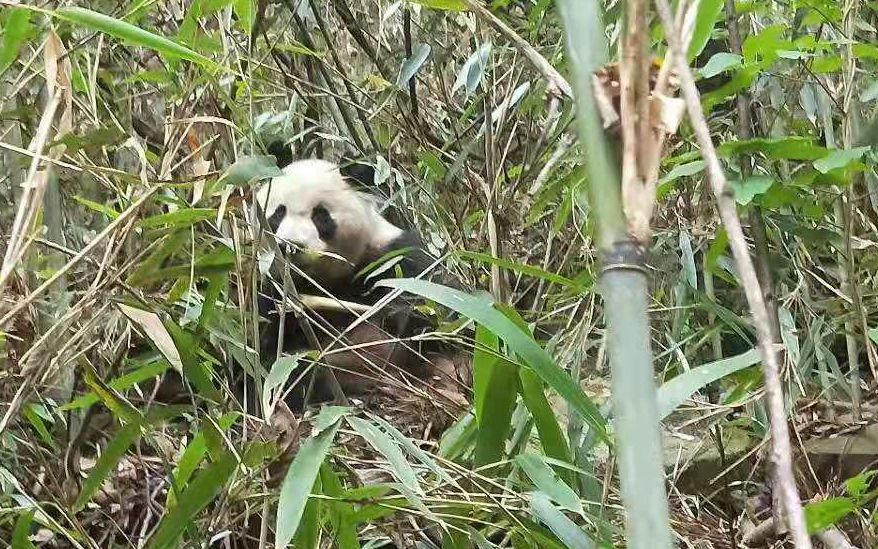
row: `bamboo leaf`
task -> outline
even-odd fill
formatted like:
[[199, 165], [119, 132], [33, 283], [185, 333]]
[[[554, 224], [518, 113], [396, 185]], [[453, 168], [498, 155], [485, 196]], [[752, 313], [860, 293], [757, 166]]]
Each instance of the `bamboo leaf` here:
[[492, 47], [491, 42], [485, 42], [469, 57], [462, 67], [452, 88], [452, 94], [462, 87], [465, 87], [466, 95], [468, 98], [476, 89], [482, 81], [489, 60]]
[[[176, 491], [184, 488], [207, 452], [207, 446], [204, 429], [195, 435], [187, 446], [179, 460], [172, 474], [172, 484], [176, 489], [169, 489], [165, 507], [170, 508], [176, 505]], [[231, 412], [221, 416], [217, 422], [222, 431], [227, 431], [241, 415], [236, 412]]]
[[35, 512], [33, 509], [22, 513], [16, 521], [12, 534], [11, 545], [11, 549], [35, 549], [35, 547], [29, 538], [30, 531]]
[[713, 55], [703, 67], [697, 71], [702, 78], [711, 78], [732, 68], [741, 66], [743, 59], [740, 55], [728, 52], [720, 52]]
[[[522, 397], [534, 420], [544, 453], [550, 457], [569, 464], [571, 457], [567, 442], [557, 418], [546, 397], [542, 380], [530, 369], [519, 369]], [[558, 471], [566, 481], [570, 480], [566, 472]]]
[[753, 366], [760, 361], [760, 355], [758, 349], [754, 349], [733, 357], [723, 359], [694, 368], [674, 378], [660, 387], [658, 391], [658, 396], [660, 415], [660, 419], [664, 419], [693, 394], [715, 381], [740, 370]]
[[177, 504], [169, 510], [161, 520], [146, 549], [169, 549], [176, 546], [176, 542], [198, 513], [214, 500], [229, 480], [237, 466], [237, 460], [234, 454], [227, 452], [222, 457], [203, 470], [188, 486], [181, 494]]
[[411, 57], [405, 59], [401, 67], [397, 82], [397, 86], [401, 88], [407, 86], [409, 81], [417, 74], [431, 53], [431, 45], [423, 43], [414, 46]]
[[183, 367], [183, 362], [173, 339], [157, 314], [123, 304], [118, 304], [119, 308], [124, 315], [133, 323], [141, 329], [149, 340], [155, 345], [157, 349], [177, 371], [182, 371]]
[[224, 185], [238, 187], [248, 187], [255, 182], [270, 178], [282, 176], [283, 172], [277, 165], [277, 160], [274, 156], [268, 155], [242, 156], [224, 172], [218, 181]]
[[160, 36], [124, 21], [81, 7], [64, 7], [52, 12], [58, 18], [102, 32], [133, 44], [155, 50], [171, 58], [179, 58], [188, 60], [210, 68], [220, 68], [214, 62], [198, 53], [165, 37]]
[[709, 40], [717, 20], [723, 9], [724, 0], [701, 0], [698, 5], [695, 24], [688, 51], [688, 57], [690, 61], [699, 55], [703, 50]]
[[[161, 375], [171, 366], [166, 360], [159, 359], [115, 379], [107, 384], [111, 389], [118, 391], [123, 391], [130, 388], [136, 384]], [[90, 392], [60, 407], [58, 411], [67, 411], [85, 408], [94, 404], [100, 401], [99, 397], [94, 393]]]
[[843, 168], [847, 166], [851, 163], [860, 160], [865, 153], [869, 150], [868, 146], [851, 149], [838, 149], [830, 151], [826, 156], [817, 160], [813, 163], [815, 169], [825, 174], [835, 169]]
[[445, 11], [454, 11], [458, 12], [467, 10], [467, 6], [464, 0], [411, 0], [413, 3], [422, 5], [429, 8]]
[[121, 428], [109, 443], [99, 458], [83, 484], [79, 494], [73, 505], [74, 512], [82, 510], [95, 493], [111, 471], [114, 470], [119, 461], [134, 441], [138, 439], [141, 434], [141, 422], [131, 422]]
[[857, 508], [852, 498], [842, 497], [835, 497], [824, 500], [810, 503], [805, 506], [805, 516], [809, 534], [816, 534], [836, 524], [849, 515]]
[[529, 451], [516, 457], [516, 462], [540, 491], [544, 493], [563, 508], [584, 517], [584, 510], [581, 502], [576, 494], [538, 454]]
[[21, 47], [27, 39], [30, 33], [32, 26], [30, 21], [31, 13], [29, 10], [12, 7], [6, 7], [8, 16], [3, 22], [3, 31], [2, 42], [0, 42], [0, 76], [8, 69], [19, 55]]
[[347, 418], [348, 423], [368, 442], [387, 459], [391, 467], [391, 473], [410, 491], [420, 496], [424, 495], [416, 474], [396, 444], [384, 433], [373, 425], [360, 418], [351, 416]]
[[460, 257], [484, 263], [496, 265], [507, 269], [564, 286], [580, 292], [585, 292], [587, 288], [578, 282], [533, 266], [518, 263], [502, 258], [496, 258], [488, 254], [468, 251], [462, 251], [455, 253]]
[[484, 374], [484, 395], [482, 399], [482, 413], [478, 420], [478, 429], [474, 457], [474, 465], [478, 467], [499, 461], [504, 457], [507, 438], [512, 426], [512, 416], [515, 406], [518, 393], [518, 366], [506, 359], [501, 358], [486, 366], [490, 370]]
[[340, 426], [341, 415], [335, 415], [332, 423], [303, 443], [286, 473], [280, 492], [275, 531], [275, 546], [279, 549], [286, 548], [298, 530], [310, 494], [318, 475], [321, 466]]
[[567, 374], [557, 365], [549, 354], [528, 334], [524, 332], [502, 313], [493, 307], [492, 303], [460, 291], [427, 281], [411, 279], [382, 280], [379, 285], [395, 288], [428, 298], [484, 325], [504, 340], [511, 350], [525, 361], [551, 388], [568, 401], [603, 441], [609, 442], [605, 427], [605, 419], [597, 408]]
[[594, 549], [594, 542], [572, 521], [554, 506], [547, 495], [541, 492], [531, 494], [530, 508], [533, 515], [547, 526], [562, 542], [568, 549]]

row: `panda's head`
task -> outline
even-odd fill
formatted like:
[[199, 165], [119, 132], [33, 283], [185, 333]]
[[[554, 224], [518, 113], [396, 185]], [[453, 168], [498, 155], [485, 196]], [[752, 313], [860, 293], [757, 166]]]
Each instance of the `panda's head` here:
[[307, 263], [311, 268], [320, 266], [323, 274], [348, 275], [355, 265], [359, 265], [376, 251], [386, 249], [403, 234], [402, 230], [385, 219], [381, 214], [374, 199], [354, 189], [338, 165], [325, 160], [309, 159], [291, 162], [283, 168], [283, 174], [266, 183], [257, 191], [256, 200], [268, 224], [266, 230], [273, 234], [282, 248], [290, 246], [300, 253], [295, 254], [298, 263]]

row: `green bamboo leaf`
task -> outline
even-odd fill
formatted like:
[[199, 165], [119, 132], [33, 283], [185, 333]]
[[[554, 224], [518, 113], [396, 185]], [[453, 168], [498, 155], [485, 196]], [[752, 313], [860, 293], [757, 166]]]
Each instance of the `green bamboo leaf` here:
[[477, 433], [478, 426], [474, 415], [470, 412], [468, 412], [443, 433], [439, 443], [439, 454], [449, 460], [455, 461], [469, 451]]
[[422, 280], [408, 279], [382, 280], [379, 285], [399, 289], [430, 299], [482, 324], [503, 339], [512, 351], [521, 358], [554, 390], [568, 402], [590, 426], [601, 440], [609, 442], [605, 426], [605, 419], [591, 400], [584, 394], [579, 386], [556, 364], [552, 358], [533, 338], [530, 334], [524, 332], [501, 312], [494, 308], [491, 302], [445, 286]]
[[761, 359], [758, 349], [753, 349], [742, 354], [712, 362], [692, 369], [674, 378], [660, 387], [657, 395], [660, 414], [660, 419], [664, 419], [692, 395], [709, 384], [730, 374], [757, 364]]
[[0, 42], [0, 75], [2, 75], [12, 64], [19, 55], [20, 49], [29, 36], [32, 26], [30, 20], [31, 14], [30, 10], [11, 7], [6, 7], [8, 16], [3, 21], [3, 31], [2, 42]]
[[836, 524], [855, 511], [856, 507], [854, 500], [846, 497], [835, 497], [824, 500], [810, 503], [805, 506], [805, 516], [809, 534], [815, 534], [821, 532], [827, 528]]
[[224, 172], [218, 181], [225, 185], [237, 187], [247, 187], [255, 182], [274, 177], [282, 176], [283, 172], [277, 165], [277, 160], [274, 156], [268, 155], [242, 156]]
[[216, 498], [235, 471], [238, 462], [234, 454], [227, 452], [222, 457], [203, 470], [188, 486], [181, 494], [176, 505], [167, 512], [160, 522], [155, 533], [150, 540], [147, 549], [169, 549], [176, 546], [178, 539], [200, 511]]
[[155, 50], [171, 58], [179, 58], [188, 60], [212, 69], [220, 69], [219, 65], [198, 53], [167, 38], [163, 37], [121, 20], [81, 7], [64, 7], [52, 12], [58, 18], [102, 32], [133, 44]]
[[216, 210], [211, 208], [186, 208], [175, 211], [145, 218], [138, 221], [137, 226], [146, 229], [161, 227], [180, 228], [187, 227], [206, 220], [214, 219], [217, 214]]
[[279, 398], [284, 385], [288, 380], [291, 374], [298, 366], [299, 360], [303, 355], [298, 354], [291, 356], [283, 356], [275, 361], [266, 377], [263, 385], [262, 408], [267, 418], [270, 417], [276, 403], [276, 398]]
[[698, 70], [699, 76], [706, 79], [715, 76], [735, 67], [740, 67], [744, 59], [739, 55], [728, 52], [720, 52], [713, 55], [704, 66]]
[[584, 517], [584, 510], [581, 502], [576, 494], [555, 472], [544, 460], [541, 455], [531, 452], [527, 452], [516, 457], [516, 462], [539, 490], [549, 496], [552, 500], [563, 508]]
[[410, 0], [414, 3], [430, 8], [445, 11], [453, 11], [458, 12], [468, 10], [467, 6], [464, 0]]
[[[565, 437], [555, 414], [551, 407], [545, 394], [542, 380], [531, 370], [521, 368], [519, 373], [523, 399], [534, 420], [544, 453], [548, 456], [564, 463], [570, 463], [571, 459], [569, 448]], [[559, 469], [559, 474], [569, 483], [571, 478], [566, 472]]]
[[14, 529], [12, 533], [11, 545], [11, 549], [36, 549], [29, 537], [31, 526], [35, 512], [33, 509], [22, 513], [16, 521]]
[[477, 422], [484, 417], [484, 405], [490, 380], [494, 365], [500, 360], [499, 351], [499, 337], [483, 325], [477, 324], [475, 332], [475, 341], [473, 357], [473, 408]]
[[724, 0], [701, 0], [698, 5], [695, 24], [688, 51], [688, 57], [690, 61], [697, 57], [703, 50], [709, 40], [717, 20], [723, 9]]
[[703, 171], [706, 163], [702, 160], [697, 160], [692, 162], [687, 163], [676, 166], [667, 173], [659, 182], [662, 185], [669, 183], [679, 178], [694, 175]]
[[86, 479], [73, 506], [75, 512], [82, 510], [98, 489], [109, 473], [116, 468], [119, 461], [134, 441], [141, 436], [141, 422], [131, 422], [121, 428], [109, 443], [97, 461], [94, 467]]
[[102, 213], [112, 220], [114, 220], [121, 214], [105, 204], [101, 204], [78, 196], [73, 196], [75, 201], [97, 212]]
[[242, 28], [247, 34], [251, 34], [253, 25], [254, 16], [256, 12], [256, 2], [253, 0], [234, 0], [233, 7], [235, 13]]
[[752, 202], [754, 198], [767, 192], [774, 183], [774, 179], [766, 176], [751, 176], [741, 180], [734, 180], [729, 182], [734, 194], [737, 203], [743, 206], [747, 205]]
[[302, 444], [295, 458], [288, 469], [281, 487], [277, 514], [275, 536], [275, 547], [282, 549], [286, 548], [295, 535], [303, 516], [311, 492], [318, 475], [321, 466], [340, 426], [341, 415], [336, 415], [333, 422], [315, 436], [311, 437]]
[[864, 154], [868, 151], [870, 147], [866, 146], [852, 149], [836, 149], [832, 150], [825, 156], [813, 162], [813, 167], [822, 173], [825, 174], [835, 169], [843, 168], [847, 166], [851, 163], [860, 160]]
[[582, 529], [555, 507], [548, 496], [542, 492], [536, 492], [531, 495], [530, 509], [535, 518], [544, 523], [561, 541], [568, 549], [594, 549], [595, 545]]
[[[137, 384], [156, 377], [164, 373], [170, 366], [169, 362], [160, 359], [145, 365], [129, 373], [115, 379], [107, 384], [111, 389], [118, 391], [123, 391]], [[100, 401], [99, 397], [95, 393], [91, 392], [80, 397], [60, 407], [59, 411], [66, 411], [86, 408]]]
[[445, 469], [439, 466], [436, 462], [429, 454], [413, 443], [411, 439], [403, 434], [391, 424], [379, 416], [374, 414], [369, 414], [370, 419], [385, 430], [388, 433], [411, 455], [417, 459], [434, 473], [444, 482], [453, 486], [457, 486], [457, 482], [448, 473]]
[[408, 490], [422, 497], [424, 493], [420, 485], [417, 475], [402, 453], [398, 446], [383, 432], [370, 423], [360, 418], [352, 416], [347, 418], [348, 423], [368, 442], [387, 459], [391, 467], [391, 472]]
[[519, 367], [514, 363], [500, 357], [492, 363], [484, 366], [489, 370], [481, 375], [485, 380], [483, 385], [484, 395], [482, 399], [482, 413], [478, 420], [478, 431], [474, 455], [474, 465], [478, 467], [499, 461], [504, 458], [507, 438], [512, 426], [512, 417], [518, 393], [518, 373]]
[[488, 254], [468, 251], [460, 251], [455, 253], [460, 257], [484, 263], [491, 264], [536, 278], [542, 279], [580, 292], [584, 292], [588, 289], [578, 282], [533, 266], [518, 263], [500, 258], [496, 258]]
[[[204, 431], [199, 431], [187, 446], [179, 460], [172, 474], [172, 485], [176, 489], [169, 489], [166, 504], [169, 509], [176, 504], [176, 492], [184, 488], [207, 452], [207, 446]], [[220, 417], [217, 422], [220, 428], [224, 432], [228, 430], [241, 415], [236, 412], [230, 412]]]
[[336, 500], [325, 503], [329, 510], [329, 519], [335, 534], [335, 539], [338, 549], [360, 549], [357, 528], [357, 523], [353, 520], [354, 514], [354, 506], [344, 500], [346, 493], [339, 477], [328, 464], [324, 463], [320, 471], [320, 477], [322, 493]]

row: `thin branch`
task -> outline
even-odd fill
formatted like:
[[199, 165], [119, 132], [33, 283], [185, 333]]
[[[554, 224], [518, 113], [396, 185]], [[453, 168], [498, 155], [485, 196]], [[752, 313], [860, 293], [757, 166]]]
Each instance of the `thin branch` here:
[[556, 95], [561, 94], [569, 98], [573, 97], [572, 88], [568, 82], [548, 61], [545, 57], [523, 38], [476, 0], [465, 0], [468, 7], [480, 17], [484, 19], [502, 35], [509, 39], [518, 50], [527, 58], [549, 83], [550, 92]]
[[726, 228], [741, 280], [757, 332], [761, 354], [772, 443], [771, 461], [774, 466], [776, 479], [775, 487], [780, 491], [787, 523], [797, 549], [811, 549], [812, 545], [808, 535], [803, 511], [793, 471], [790, 440], [784, 405], [783, 393], [777, 358], [772, 345], [772, 332], [768, 311], [737, 213], [736, 204], [710, 135], [710, 131], [702, 110], [699, 93], [685, 55], [685, 51], [680, 45], [670, 6], [666, 0], [656, 0], [656, 6], [665, 28], [665, 33], [680, 79], [682, 92], [697, 141], [706, 164], [708, 177], [717, 201], [720, 216]]

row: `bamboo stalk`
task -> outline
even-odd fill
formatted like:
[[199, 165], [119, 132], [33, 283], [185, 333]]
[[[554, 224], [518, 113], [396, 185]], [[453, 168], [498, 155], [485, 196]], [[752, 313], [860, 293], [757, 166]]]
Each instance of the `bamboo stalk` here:
[[596, 0], [557, 0], [564, 23], [567, 46], [573, 74], [572, 86], [576, 100], [578, 130], [587, 160], [589, 200], [592, 207], [597, 243], [603, 262], [600, 283], [608, 330], [608, 345], [613, 391], [614, 428], [617, 435], [622, 499], [625, 508], [627, 548], [635, 549], [670, 549], [672, 545], [662, 454], [648, 316], [648, 280], [646, 275], [644, 247], [628, 235], [628, 223], [624, 214], [618, 161], [604, 133], [592, 86], [592, 75], [607, 62], [607, 46], [600, 5]]

